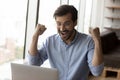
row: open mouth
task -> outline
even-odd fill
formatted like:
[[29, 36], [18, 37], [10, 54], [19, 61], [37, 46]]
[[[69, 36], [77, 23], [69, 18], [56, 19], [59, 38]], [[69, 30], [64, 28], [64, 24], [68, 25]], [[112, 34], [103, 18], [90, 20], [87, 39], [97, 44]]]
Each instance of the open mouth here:
[[70, 31], [66, 30], [65, 30], [60, 32], [62, 33], [60, 34], [64, 35], [68, 33]]
[[67, 37], [68, 32], [61, 32], [61, 37], [65, 38], [66, 37]]
[[66, 32], [61, 32], [62, 35], [66, 35], [68, 33]]

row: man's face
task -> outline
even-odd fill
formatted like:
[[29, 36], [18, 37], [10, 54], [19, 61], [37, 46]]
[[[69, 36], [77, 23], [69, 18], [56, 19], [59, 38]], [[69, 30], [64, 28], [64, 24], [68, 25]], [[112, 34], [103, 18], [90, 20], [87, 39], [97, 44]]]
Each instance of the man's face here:
[[72, 21], [72, 15], [69, 13], [63, 16], [57, 16], [56, 19], [57, 28], [58, 32], [61, 37], [63, 41], [66, 41], [70, 39], [71, 38], [74, 31], [74, 28], [76, 24]]

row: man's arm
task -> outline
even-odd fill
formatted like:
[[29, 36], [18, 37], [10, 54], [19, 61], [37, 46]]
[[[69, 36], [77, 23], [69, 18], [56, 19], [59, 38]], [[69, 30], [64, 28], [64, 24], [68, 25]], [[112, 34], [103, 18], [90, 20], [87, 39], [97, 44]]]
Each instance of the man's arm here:
[[100, 32], [98, 27], [97, 27], [93, 29], [91, 27], [89, 30], [91, 35], [94, 41], [95, 45], [94, 53], [92, 61], [93, 66], [96, 66], [101, 64], [102, 62], [103, 64], [103, 56], [101, 44]]
[[29, 54], [33, 55], [33, 56], [37, 54], [38, 53], [37, 46], [39, 35], [42, 35], [45, 30], [46, 30], [45, 26], [40, 24], [37, 24], [36, 29], [33, 35], [32, 39], [29, 50], [28, 49], [29, 53]]

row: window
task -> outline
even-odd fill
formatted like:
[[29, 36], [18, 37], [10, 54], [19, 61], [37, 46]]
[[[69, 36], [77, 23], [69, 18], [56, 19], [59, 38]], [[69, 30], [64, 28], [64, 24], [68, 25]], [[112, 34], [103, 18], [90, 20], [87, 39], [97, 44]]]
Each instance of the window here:
[[22, 58], [23, 60], [24, 44], [25, 36], [26, 20], [27, 3], [27, 0], [0, 0], [0, 80], [5, 80], [5, 79], [9, 80], [11, 78], [10, 71], [10, 62], [21, 62]]

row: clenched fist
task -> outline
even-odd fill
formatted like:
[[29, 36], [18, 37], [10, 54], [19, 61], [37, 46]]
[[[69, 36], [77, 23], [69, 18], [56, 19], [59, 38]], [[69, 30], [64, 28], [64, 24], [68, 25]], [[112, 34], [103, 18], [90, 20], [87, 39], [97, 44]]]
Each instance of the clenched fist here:
[[98, 27], [92, 28], [90, 26], [89, 30], [89, 34], [90, 33], [94, 41], [101, 39], [100, 38], [100, 32]]
[[46, 29], [45, 25], [39, 24], [37, 24], [36, 29], [34, 35], [38, 36], [43, 34]]

